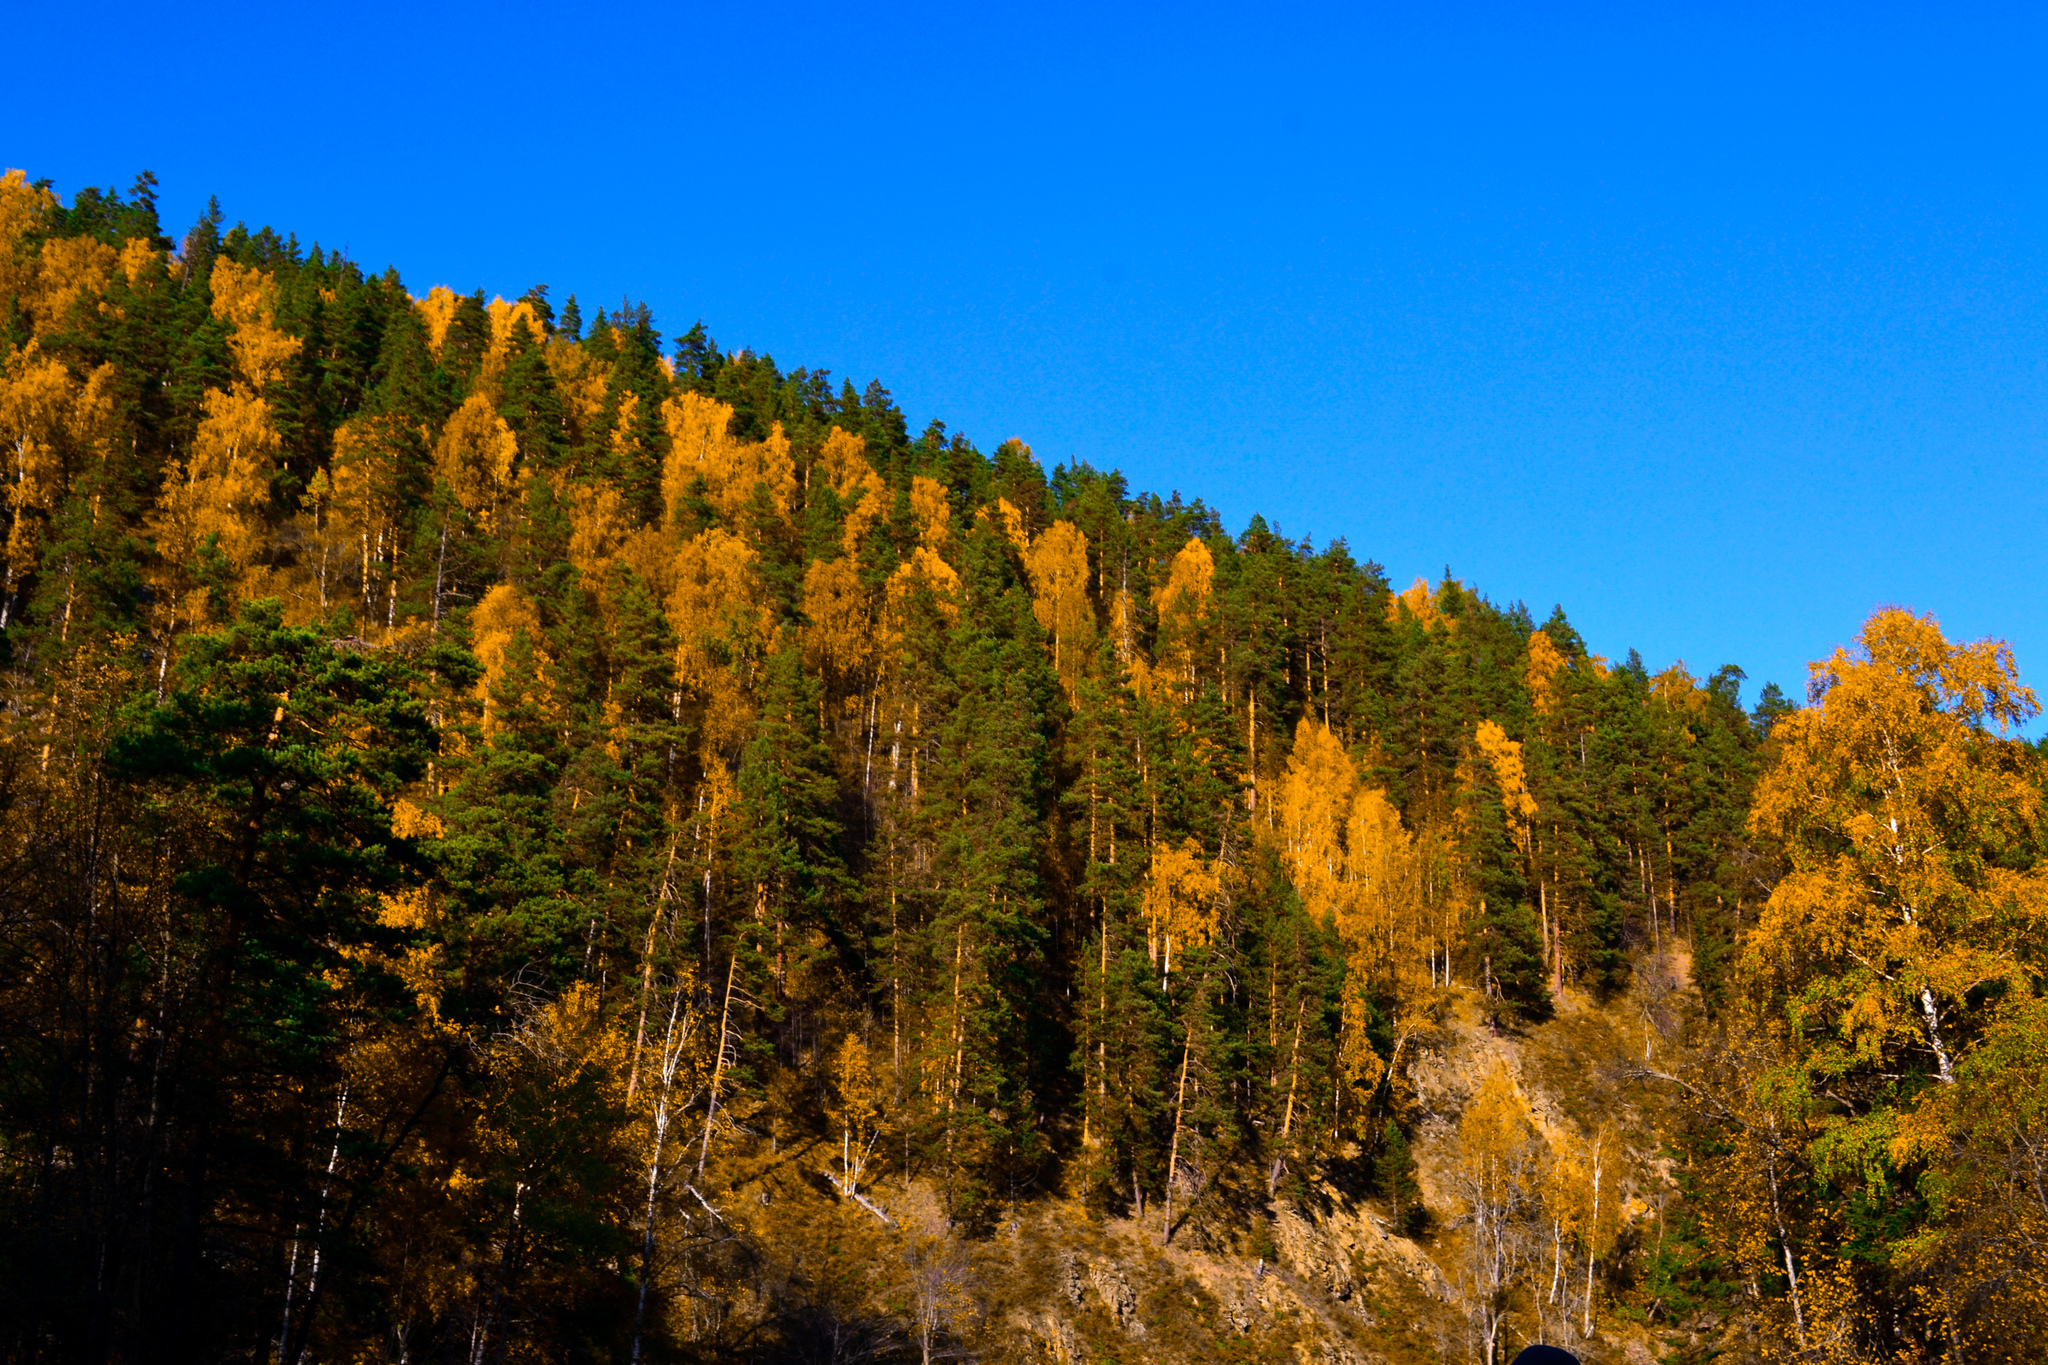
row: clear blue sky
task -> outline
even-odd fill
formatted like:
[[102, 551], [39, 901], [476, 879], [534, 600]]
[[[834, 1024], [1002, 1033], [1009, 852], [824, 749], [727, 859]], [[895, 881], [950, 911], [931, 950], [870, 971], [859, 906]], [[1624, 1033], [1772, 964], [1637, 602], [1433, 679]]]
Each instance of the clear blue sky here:
[[155, 170], [174, 232], [217, 192], [230, 218], [272, 224], [427, 285], [646, 299], [671, 337], [701, 316], [720, 343], [890, 386], [916, 426], [936, 415], [986, 448], [1020, 434], [1043, 460], [1122, 468], [1134, 486], [1203, 496], [1238, 530], [1252, 514], [1382, 562], [1397, 584], [1447, 566], [1499, 602], [1562, 603], [1597, 650], [1708, 670], [1730, 661], [1799, 695], [1805, 669], [1881, 602], [1934, 611], [1953, 635], [2005, 635], [2030, 681], [2048, 677], [2044, 465], [2048, 399], [2042, 11], [1945, 5], [1138, 7], [1104, 5], [766, 6], [723, 4], [597, 9], [562, 6], [17, 6], [0, 159], [70, 191]]

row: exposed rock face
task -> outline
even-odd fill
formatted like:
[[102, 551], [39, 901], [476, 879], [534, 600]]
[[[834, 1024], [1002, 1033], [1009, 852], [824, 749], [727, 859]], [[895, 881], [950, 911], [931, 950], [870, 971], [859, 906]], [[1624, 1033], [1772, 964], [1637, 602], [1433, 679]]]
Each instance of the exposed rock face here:
[[1113, 1261], [1099, 1260], [1090, 1264], [1088, 1277], [1105, 1310], [1121, 1330], [1132, 1336], [1141, 1338], [1146, 1335], [1146, 1327], [1138, 1315], [1138, 1297], [1121, 1268]]
[[1317, 1225], [1296, 1206], [1284, 1204], [1279, 1206], [1274, 1222], [1274, 1239], [1279, 1251], [1281, 1264], [1302, 1281], [1338, 1299], [1348, 1299], [1356, 1286], [1347, 1250], [1331, 1235], [1329, 1229]]
[[1011, 1315], [1010, 1324], [1031, 1340], [1039, 1355], [1060, 1365], [1086, 1365], [1090, 1358], [1084, 1342], [1071, 1324], [1058, 1314], [1048, 1311], [1018, 1312]]

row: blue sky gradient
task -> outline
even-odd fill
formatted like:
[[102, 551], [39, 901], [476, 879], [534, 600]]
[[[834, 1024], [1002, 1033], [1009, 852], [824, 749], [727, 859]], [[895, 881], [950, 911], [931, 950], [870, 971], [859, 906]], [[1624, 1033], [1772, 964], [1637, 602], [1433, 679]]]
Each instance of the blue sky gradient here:
[[1122, 468], [1133, 486], [1204, 497], [1236, 531], [1255, 513], [1319, 545], [1340, 536], [1402, 583], [1449, 568], [1497, 601], [1564, 606], [1596, 650], [1707, 671], [1730, 661], [1799, 695], [1805, 670], [1882, 602], [1936, 612], [1952, 635], [2008, 637], [2030, 681], [2047, 668], [2048, 390], [2041, 11], [1928, 5], [1500, 7], [724, 6], [558, 7], [19, 7], [0, 159], [69, 192], [155, 170], [175, 233], [217, 192], [230, 219], [274, 224], [408, 280], [513, 295], [539, 281], [593, 303], [645, 298], [670, 337], [701, 317], [720, 343], [890, 386], [915, 427], [936, 416], [983, 447], [1022, 435], [1042, 460]]

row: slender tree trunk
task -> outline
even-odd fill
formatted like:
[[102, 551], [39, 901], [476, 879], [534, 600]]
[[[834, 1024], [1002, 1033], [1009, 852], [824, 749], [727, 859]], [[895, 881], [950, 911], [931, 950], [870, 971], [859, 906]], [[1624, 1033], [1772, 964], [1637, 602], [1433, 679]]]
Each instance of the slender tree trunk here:
[[1592, 1216], [1588, 1226], [1587, 1245], [1586, 1297], [1582, 1322], [1582, 1339], [1590, 1339], [1594, 1328], [1595, 1282], [1595, 1246], [1598, 1234], [1602, 1185], [1601, 1141], [1596, 1137], [1592, 1150], [1592, 1177], [1593, 1199]]
[[1184, 1047], [1183, 1062], [1177, 1088], [1174, 1126], [1169, 1148], [1169, 1161], [1166, 1173], [1163, 1200], [1162, 1246], [1169, 1244], [1172, 1230], [1172, 1189], [1177, 1167], [1178, 1146], [1183, 1129], [1185, 1095], [1192, 1054], [1192, 1036], [1204, 992], [1199, 987], [1189, 1004], [1189, 1022]]
[[432, 635], [438, 637], [438, 626], [442, 615], [446, 545], [448, 534], [445, 518], [440, 529], [434, 592]]
[[724, 992], [714, 1066], [710, 1086], [706, 1117], [695, 1174], [698, 1180], [702, 1180], [718, 1106], [720, 1087], [726, 1062], [730, 1003], [737, 958], [736, 954], [729, 961], [727, 981]]
[[673, 833], [655, 909], [651, 917], [643, 950], [643, 967], [637, 1027], [626, 1095], [630, 1101], [636, 1092], [639, 1066], [645, 1035], [646, 1017], [653, 976], [653, 953], [658, 930], [669, 895], [676, 850], [680, 829]]
[[1302, 1027], [1305, 1012], [1306, 996], [1298, 1002], [1297, 1018], [1289, 1063], [1290, 1081], [1279, 1142], [1281, 1149], [1276, 1155], [1269, 1177], [1269, 1198], [1277, 1190], [1277, 1181], [1283, 1169], [1287, 1145], [1291, 1132], [1291, 1125], [1299, 1079], [1298, 1058]]
[[1787, 1274], [1790, 1300], [1795, 1319], [1795, 1328], [1802, 1351], [1808, 1349], [1799, 1279], [1781, 1204], [1779, 1183], [1776, 1170], [1777, 1154], [1774, 1148], [1767, 1158], [1767, 1174], [1771, 1192], [1775, 1226], [1779, 1235], [1783, 1261]]
[[[338, 1161], [339, 1142], [348, 1104], [348, 1088], [345, 1084], [337, 1105], [336, 1132], [325, 1171], [316, 1218], [314, 1247], [310, 1263], [306, 1298], [310, 1306], [318, 1294], [322, 1255], [320, 1239], [324, 1235], [334, 1172]], [[293, 1281], [288, 1277], [283, 1329], [279, 1342], [278, 1355], [280, 1365], [303, 1360], [312, 1325], [310, 1315], [293, 1331]], [[292, 1254], [292, 1264], [295, 1272], [298, 1247], [295, 1239]]]

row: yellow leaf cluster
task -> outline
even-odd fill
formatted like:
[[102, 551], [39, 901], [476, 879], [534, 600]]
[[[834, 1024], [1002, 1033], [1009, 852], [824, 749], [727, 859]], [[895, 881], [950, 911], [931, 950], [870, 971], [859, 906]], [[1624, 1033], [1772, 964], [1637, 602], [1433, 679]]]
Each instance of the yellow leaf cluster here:
[[960, 576], [947, 561], [931, 549], [919, 545], [894, 572], [887, 587], [891, 609], [899, 609], [906, 598], [919, 591], [929, 592], [949, 621], [958, 621], [960, 609]]
[[[488, 591], [470, 616], [471, 647], [483, 669], [474, 692], [484, 704], [484, 723], [487, 733], [492, 727], [491, 712], [492, 698], [503, 691], [509, 678], [508, 653], [522, 634], [534, 649], [537, 663], [546, 664], [546, 655], [541, 649], [541, 625], [537, 607], [513, 585], [500, 583]], [[544, 706], [549, 698], [538, 698]]]
[[1531, 635], [1528, 643], [1525, 682], [1537, 712], [1545, 717], [1556, 713], [1560, 702], [1558, 677], [1568, 669], [1567, 661], [1545, 631], [1539, 629]]
[[214, 317], [232, 322], [234, 329], [228, 340], [237, 378], [259, 392], [282, 378], [284, 365], [302, 349], [302, 341], [281, 331], [274, 325], [277, 294], [274, 278], [256, 267], [244, 267], [224, 258], [215, 262], [211, 276], [212, 310]]
[[23, 238], [38, 227], [46, 215], [57, 206], [56, 197], [48, 191], [29, 186], [22, 169], [8, 169], [0, 178], [0, 301], [26, 294], [34, 274], [33, 262], [22, 257], [21, 248]]
[[1696, 712], [1705, 705], [1706, 695], [1680, 659], [1651, 679], [1651, 689], [1653, 695], [1673, 707]]
[[1547, 1145], [1531, 1119], [1530, 1106], [1504, 1064], [1494, 1063], [1461, 1117], [1455, 1163], [1458, 1192], [1475, 1215], [1492, 1210], [1510, 1210], [1527, 1197], [1540, 1174], [1541, 1157]]
[[399, 467], [409, 436], [400, 419], [382, 415], [351, 419], [336, 430], [333, 454], [328, 471], [332, 513], [354, 534], [375, 536], [380, 530], [389, 531], [403, 509], [398, 492]]
[[765, 641], [770, 628], [754, 573], [754, 553], [741, 536], [714, 526], [683, 542], [673, 558], [673, 584], [666, 604], [668, 619], [677, 639], [678, 672], [685, 681], [701, 688], [709, 685], [722, 670], [714, 668], [713, 647], [722, 644], [742, 651]]
[[1163, 955], [1163, 971], [1171, 972], [1174, 946], [1207, 945], [1212, 942], [1217, 928], [1221, 880], [1214, 866], [1202, 858], [1200, 846], [1190, 838], [1177, 845], [1154, 845], [1144, 901], [1149, 947], [1156, 961]]
[[1072, 522], [1056, 520], [1024, 551], [1023, 560], [1034, 593], [1034, 614], [1053, 642], [1055, 668], [1070, 694], [1077, 685], [1082, 667], [1094, 647], [1097, 621], [1088, 594], [1089, 571], [1087, 538]]
[[146, 278], [152, 266], [161, 259], [161, 254], [146, 238], [136, 237], [125, 241], [119, 254], [119, 266], [131, 289], [143, 291]]
[[821, 475], [838, 499], [844, 514], [840, 534], [840, 549], [849, 554], [854, 553], [867, 532], [886, 511], [883, 485], [865, 455], [865, 440], [834, 425], [820, 451], [812, 477]]
[[433, 456], [436, 476], [446, 482], [460, 504], [488, 529], [495, 529], [516, 491], [515, 472], [518, 450], [515, 435], [484, 394], [472, 393], [444, 426]]
[[28, 302], [35, 330], [48, 334], [63, 330], [76, 307], [105, 293], [119, 258], [114, 249], [92, 238], [81, 236], [46, 240], [41, 249], [36, 287]]
[[1213, 588], [1215, 569], [1214, 556], [1205, 543], [1192, 538], [1182, 546], [1169, 565], [1166, 581], [1154, 590], [1153, 601], [1157, 614], [1156, 675], [1133, 679], [1135, 683], [1149, 691], [1161, 674], [1174, 680], [1174, 685], [1191, 687], [1195, 679], [1195, 633], [1206, 610]]
[[570, 561], [587, 581], [595, 581], [618, 557], [633, 529], [632, 520], [617, 488], [609, 486], [578, 485], [571, 495], [571, 532], [568, 549]]
[[1154, 604], [1162, 621], [1171, 615], [1199, 616], [1206, 608], [1213, 588], [1215, 569], [1214, 556], [1205, 542], [1191, 538], [1177, 553], [1171, 562], [1166, 582], [1154, 592]]
[[1006, 498], [998, 497], [995, 509], [995, 517], [1003, 534], [1021, 554], [1027, 552], [1030, 544], [1030, 533], [1023, 513]]
[[871, 597], [860, 580], [857, 563], [848, 556], [833, 560], [813, 560], [806, 572], [803, 599], [808, 624], [804, 635], [807, 666], [842, 677], [852, 677], [866, 670], [874, 650]]
[[546, 333], [539, 316], [530, 303], [524, 300], [509, 303], [501, 297], [494, 297], [486, 307], [491, 336], [488, 360], [502, 362], [511, 345], [516, 327], [524, 323], [536, 340], [545, 339]]
[[1424, 859], [1385, 792], [1363, 784], [1337, 736], [1321, 722], [1304, 717], [1276, 793], [1272, 830], [1291, 881], [1312, 915], [1335, 924], [1351, 967], [1348, 977], [1362, 990], [1391, 987], [1411, 975], [1432, 941], [1425, 922], [1422, 886]]
[[1817, 1065], [1878, 1064], [1903, 1047], [1932, 1055], [1944, 1080], [1952, 1074], [1972, 996], [1996, 982], [2011, 999], [2027, 998], [2048, 919], [2048, 872], [2002, 866], [1996, 851], [2031, 839], [2041, 811], [2035, 755], [2019, 741], [2000, 738], [2039, 711], [2036, 699], [2018, 680], [2009, 648], [2000, 641], [1949, 644], [1934, 618], [1888, 607], [1867, 620], [1854, 651], [1842, 650], [1812, 668], [1814, 704], [1783, 719], [1775, 732], [1782, 758], [1757, 784], [1750, 825], [1782, 841], [1792, 868], [1773, 891], [1751, 938], [1744, 966], [1764, 989], [1770, 981], [1793, 985], [1795, 1024], [1826, 1031]]
[[415, 305], [426, 328], [429, 350], [436, 359], [440, 358], [448, 329], [461, 302], [461, 297], [445, 286], [438, 285], [431, 288], [426, 297], [415, 300]]
[[1476, 727], [1475, 743], [1491, 769], [1502, 796], [1510, 833], [1517, 845], [1526, 853], [1529, 846], [1529, 821], [1538, 812], [1538, 806], [1529, 789], [1521, 744], [1508, 738], [1502, 727], [1490, 720], [1481, 720]]
[[918, 520], [924, 549], [942, 552], [949, 538], [951, 510], [950, 499], [944, 486], [929, 477], [919, 475], [912, 478], [910, 494], [912, 509]]
[[62, 469], [60, 452], [79, 389], [63, 363], [41, 354], [33, 341], [28, 347], [8, 358], [4, 372], [0, 372], [0, 440], [10, 457], [8, 498], [11, 506], [49, 508], [60, 490]]
[[247, 569], [262, 546], [262, 510], [281, 443], [266, 401], [238, 387], [234, 392], [208, 391], [204, 400], [205, 411], [189, 453], [159, 501], [158, 531], [168, 559], [188, 563], [208, 536], [217, 536], [219, 548], [237, 568]]
[[787, 518], [794, 504], [798, 485], [789, 442], [779, 422], [773, 426], [768, 440], [753, 443], [735, 439], [728, 433], [733, 411], [727, 404], [687, 391], [662, 403], [662, 418], [671, 445], [663, 468], [662, 493], [666, 514], [672, 519], [678, 502], [701, 482], [706, 500], [728, 525], [741, 524], [758, 486], [764, 486], [775, 512]]

